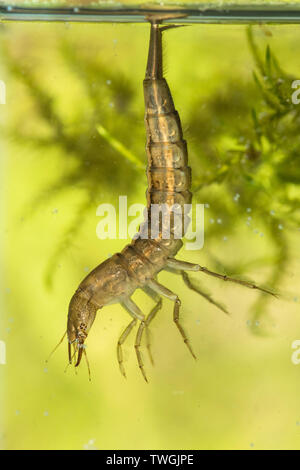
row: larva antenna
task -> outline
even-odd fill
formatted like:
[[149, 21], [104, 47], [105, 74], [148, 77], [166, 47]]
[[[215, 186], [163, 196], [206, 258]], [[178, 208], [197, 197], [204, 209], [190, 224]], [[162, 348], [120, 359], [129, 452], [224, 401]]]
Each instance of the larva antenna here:
[[58, 348], [63, 342], [67, 333], [67, 329], [61, 339], [52, 351], [48, 357], [45, 362], [48, 363], [51, 358]]

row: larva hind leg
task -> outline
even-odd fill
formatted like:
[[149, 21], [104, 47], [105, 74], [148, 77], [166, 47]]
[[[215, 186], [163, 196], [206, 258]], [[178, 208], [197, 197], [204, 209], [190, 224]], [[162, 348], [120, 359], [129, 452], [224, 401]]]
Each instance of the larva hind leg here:
[[221, 304], [213, 299], [209, 293], [202, 291], [199, 287], [194, 285], [191, 280], [187, 273], [185, 271], [181, 271], [180, 273], [182, 277], [184, 282], [188, 288], [197, 293], [207, 300], [207, 301], [215, 306], [223, 312], [227, 314], [228, 314], [228, 312], [226, 308]]
[[205, 267], [200, 266], [200, 265], [169, 258], [167, 262], [167, 267], [172, 268], [179, 270], [186, 271], [200, 271], [206, 274], [222, 280], [232, 282], [249, 288], [258, 290], [265, 293], [269, 294], [275, 297], [277, 297], [275, 293], [268, 289], [258, 286], [254, 283], [249, 281], [237, 279], [212, 271]]
[[165, 287], [154, 280], [150, 280], [147, 285], [158, 294], [171, 300], [174, 302], [173, 319], [187, 347], [194, 358], [197, 359], [191, 347], [189, 339], [188, 339], [184, 330], [180, 322], [179, 314], [181, 302], [177, 295]]
[[163, 269], [172, 273], [177, 274], [182, 276], [183, 280], [187, 286], [189, 288], [200, 295], [201, 296], [207, 301], [215, 306], [223, 312], [227, 314], [229, 314], [225, 306], [213, 299], [211, 295], [210, 294], [206, 292], [201, 290], [199, 287], [194, 285], [186, 272], [178, 269], [174, 269], [173, 267], [167, 266], [167, 267]]

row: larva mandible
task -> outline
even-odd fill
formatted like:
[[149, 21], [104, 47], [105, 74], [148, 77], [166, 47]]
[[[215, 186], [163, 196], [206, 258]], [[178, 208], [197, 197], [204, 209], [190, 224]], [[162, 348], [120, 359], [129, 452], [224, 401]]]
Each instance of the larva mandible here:
[[[137, 237], [119, 253], [117, 253], [96, 267], [80, 284], [72, 298], [69, 307], [67, 329], [70, 364], [75, 358], [75, 367], [79, 366], [83, 354], [86, 354], [84, 344], [99, 309], [111, 303], [120, 303], [132, 315], [132, 320], [121, 335], [117, 347], [117, 355], [121, 373], [126, 377], [123, 361], [122, 346], [132, 329], [138, 324], [135, 346], [138, 364], [144, 378], [147, 381], [140, 349], [144, 332], [148, 332], [149, 325], [162, 306], [162, 296], [174, 301], [173, 319], [185, 343], [193, 357], [196, 358], [185, 332], [180, 322], [180, 300], [177, 295], [156, 281], [159, 272], [165, 269], [173, 270], [182, 275], [185, 285], [203, 295], [191, 282], [186, 271], [201, 271], [209, 275], [268, 293], [272, 293], [249, 282], [231, 278], [211, 271], [199, 265], [176, 260], [174, 257], [182, 246], [182, 241], [174, 237], [175, 225], [171, 209], [174, 205], [181, 206], [183, 218], [188, 216], [184, 212], [184, 205], [191, 203], [191, 173], [188, 163], [187, 146], [183, 136], [180, 119], [174, 105], [171, 93], [163, 75], [162, 56], [162, 32], [176, 25], [161, 26], [161, 21], [169, 17], [151, 15], [148, 19], [151, 25], [150, 40], [146, 73], [144, 81], [145, 119], [147, 138], [146, 150], [148, 159], [147, 176], [148, 180], [147, 201], [147, 221], [151, 222], [151, 205], [156, 204], [168, 206], [171, 223], [170, 237], [166, 239], [162, 237], [162, 222], [161, 220], [158, 236], [145, 238]], [[153, 298], [156, 304], [148, 316], [144, 315], [131, 297], [137, 288], [142, 289]], [[149, 342], [147, 341], [148, 352], [152, 359]], [[71, 348], [72, 344], [74, 349], [73, 354]]]

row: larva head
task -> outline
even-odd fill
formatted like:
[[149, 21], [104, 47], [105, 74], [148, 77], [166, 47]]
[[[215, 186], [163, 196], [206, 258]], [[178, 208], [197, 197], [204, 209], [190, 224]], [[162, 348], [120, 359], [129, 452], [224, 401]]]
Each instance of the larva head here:
[[77, 359], [75, 362], [75, 368], [80, 364], [83, 352], [84, 344], [95, 318], [98, 308], [94, 305], [83, 295], [82, 291], [77, 291], [72, 298], [69, 306], [67, 330], [68, 340], [69, 362], [72, 363], [73, 357], [71, 351], [71, 346], [73, 343], [74, 349], [73, 355], [77, 355]]

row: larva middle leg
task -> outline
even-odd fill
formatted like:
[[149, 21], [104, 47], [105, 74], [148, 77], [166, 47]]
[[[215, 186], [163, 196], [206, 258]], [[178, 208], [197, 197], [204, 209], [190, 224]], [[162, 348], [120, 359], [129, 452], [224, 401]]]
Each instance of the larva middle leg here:
[[117, 356], [120, 370], [122, 375], [126, 378], [126, 374], [124, 366], [124, 362], [123, 355], [122, 346], [125, 341], [136, 324], [138, 320], [134, 319], [129, 324], [125, 329], [121, 335], [118, 341], [117, 346]]
[[153, 365], [153, 360], [150, 347], [149, 332], [149, 326], [151, 322], [154, 318], [159, 310], [161, 309], [162, 305], [162, 300], [163, 299], [159, 298], [158, 302], [150, 312], [144, 321], [141, 322], [136, 336], [135, 346], [138, 363], [142, 374], [146, 382], [148, 382], [148, 380], [145, 372], [144, 365], [140, 348], [144, 331], [146, 331], [147, 339], [147, 348], [150, 359]]
[[152, 321], [155, 317], [158, 312], [162, 307], [162, 298], [154, 291], [148, 286], [144, 286], [143, 291], [156, 302], [156, 304], [152, 310], [151, 310], [146, 319], [146, 344], [150, 361], [154, 366], [154, 363], [153, 356], [151, 350], [150, 333], [149, 326]]
[[173, 319], [184, 341], [192, 356], [196, 359], [196, 355], [194, 353], [189, 340], [180, 322], [179, 314], [181, 302], [177, 295], [164, 286], [160, 284], [155, 280], [151, 280], [148, 282], [148, 286], [160, 295], [166, 297], [174, 302]]

